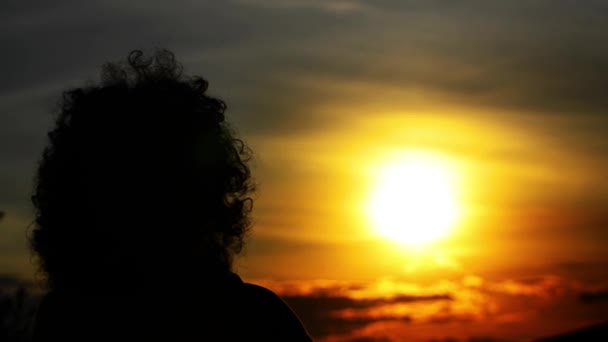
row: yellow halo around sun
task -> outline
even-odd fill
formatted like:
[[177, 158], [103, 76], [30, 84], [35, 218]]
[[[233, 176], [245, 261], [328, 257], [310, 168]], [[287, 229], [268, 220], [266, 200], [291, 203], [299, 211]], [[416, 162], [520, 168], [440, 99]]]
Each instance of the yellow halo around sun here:
[[408, 153], [393, 159], [381, 166], [376, 176], [376, 182], [371, 194], [367, 208], [369, 218], [375, 229], [382, 236], [393, 241], [415, 246], [421, 245], [445, 238], [456, 223], [460, 215], [460, 209], [458, 205], [455, 170], [446, 162], [431, 154], [421, 153]]

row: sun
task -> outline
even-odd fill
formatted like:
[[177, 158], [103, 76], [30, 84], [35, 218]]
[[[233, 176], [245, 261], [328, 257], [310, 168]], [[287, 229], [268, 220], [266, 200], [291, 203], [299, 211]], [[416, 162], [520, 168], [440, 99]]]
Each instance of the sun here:
[[456, 179], [455, 170], [446, 162], [431, 154], [423, 153], [407, 153], [381, 165], [376, 176], [376, 182], [371, 193], [367, 207], [369, 219], [378, 233], [384, 237], [393, 241], [415, 246], [423, 245], [446, 237], [458, 219], [460, 212], [456, 191]]

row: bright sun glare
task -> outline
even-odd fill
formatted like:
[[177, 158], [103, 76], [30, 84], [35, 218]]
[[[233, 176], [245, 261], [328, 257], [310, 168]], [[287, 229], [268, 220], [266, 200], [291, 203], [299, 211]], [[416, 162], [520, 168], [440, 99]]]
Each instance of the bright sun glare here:
[[380, 167], [368, 206], [368, 213], [372, 223], [379, 234], [390, 240], [410, 245], [417, 246], [441, 239], [447, 235], [456, 222], [460, 212], [456, 197], [455, 171], [449, 165], [433, 155], [422, 153], [410, 153], [390, 161]]

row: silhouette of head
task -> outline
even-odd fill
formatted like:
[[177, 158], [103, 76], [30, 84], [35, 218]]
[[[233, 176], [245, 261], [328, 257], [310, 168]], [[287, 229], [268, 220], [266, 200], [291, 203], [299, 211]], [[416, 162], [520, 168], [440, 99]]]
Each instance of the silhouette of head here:
[[187, 77], [182, 74], [182, 68], [170, 51], [162, 50], [147, 59], [141, 51], [132, 51], [126, 63], [108, 63], [103, 66], [101, 83], [64, 91], [55, 127], [49, 133], [49, 143], [44, 151], [38, 168], [32, 200], [36, 211], [36, 218], [30, 241], [49, 289], [82, 289], [143, 284], [177, 277], [188, 272], [211, 275], [230, 271], [233, 256], [241, 251], [245, 234], [249, 226], [253, 187], [248, 166], [250, 151], [242, 140], [236, 138], [224, 119], [225, 103], [207, 95], [208, 82], [200, 77]]

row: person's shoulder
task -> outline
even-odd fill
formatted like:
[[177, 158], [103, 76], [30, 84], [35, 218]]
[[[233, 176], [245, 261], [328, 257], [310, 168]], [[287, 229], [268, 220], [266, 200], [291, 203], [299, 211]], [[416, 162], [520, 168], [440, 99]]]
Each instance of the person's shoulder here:
[[243, 283], [244, 300], [250, 304], [255, 308], [266, 308], [268, 314], [272, 314], [273, 316], [278, 315], [287, 319], [297, 319], [296, 315], [282, 299], [275, 293], [269, 289], [255, 284], [247, 283]]
[[243, 286], [244, 292], [249, 296], [255, 299], [268, 301], [272, 302], [283, 303], [282, 299], [275, 293], [271, 290], [262, 286], [255, 284], [243, 282]]
[[270, 331], [273, 337], [277, 337], [286, 338], [291, 341], [312, 341], [298, 317], [288, 305], [275, 293], [269, 289], [255, 284], [247, 283], [243, 283], [244, 300], [248, 303], [246, 304], [256, 312], [251, 312], [251, 315], [256, 317], [260, 326], [264, 326], [271, 327]]

